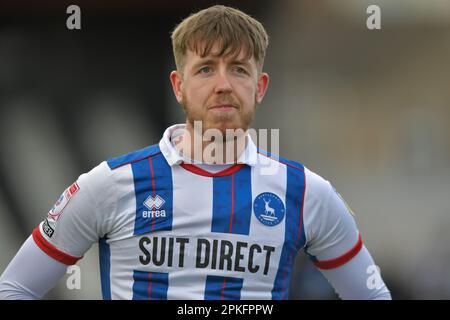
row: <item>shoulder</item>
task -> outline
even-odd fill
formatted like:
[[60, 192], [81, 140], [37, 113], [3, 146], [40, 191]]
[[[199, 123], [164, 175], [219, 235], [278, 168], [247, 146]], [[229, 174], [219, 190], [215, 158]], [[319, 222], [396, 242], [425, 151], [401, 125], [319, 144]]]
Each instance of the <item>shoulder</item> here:
[[81, 174], [78, 179], [77, 182], [81, 189], [83, 189], [87, 191], [97, 203], [111, 202], [106, 199], [114, 199], [117, 194], [117, 182], [120, 177], [117, 176], [117, 169], [146, 158], [160, 154], [159, 145], [155, 145], [149, 146], [142, 149], [133, 151], [129, 153], [103, 161], [88, 172]]
[[269, 152], [262, 149], [258, 148], [258, 154], [262, 156], [278, 163], [287, 167], [289, 172], [292, 174], [299, 174], [303, 175], [305, 182], [305, 191], [309, 197], [317, 201], [322, 201], [330, 196], [330, 194], [333, 188], [329, 181], [325, 179], [321, 176], [308, 168], [303, 164], [297, 161], [292, 160]]
[[306, 192], [306, 196], [309, 201], [319, 202], [323, 203], [329, 198], [333, 188], [330, 182], [315, 172], [312, 171], [305, 167]]
[[81, 174], [77, 180], [77, 182], [81, 189], [87, 188], [91, 193], [95, 193], [96, 190], [100, 190], [104, 189], [105, 185], [109, 184], [110, 178], [109, 180], [110, 174], [110, 169], [105, 160], [86, 173]]
[[156, 155], [160, 153], [158, 145], [153, 145], [142, 149], [130, 152], [130, 153], [109, 159], [102, 162], [88, 172], [81, 175], [80, 176], [77, 181], [81, 189], [87, 190], [97, 203], [109, 203], [112, 199], [116, 199], [118, 190], [117, 184], [120, 183], [120, 170], [114, 170], [120, 168], [121, 168], [128, 164]]
[[142, 149], [136, 150], [126, 154], [106, 160], [106, 162], [110, 170], [114, 170], [123, 166], [137, 162], [146, 158], [156, 156], [162, 153], [158, 144], [155, 144]]
[[271, 161], [278, 164], [278, 165], [285, 166], [290, 170], [291, 170], [304, 173], [304, 165], [299, 162], [282, 157], [279, 155], [272, 153], [260, 148], [257, 148], [258, 157], [261, 163], [262, 163], [266, 162], [263, 160], [268, 159], [268, 161]]

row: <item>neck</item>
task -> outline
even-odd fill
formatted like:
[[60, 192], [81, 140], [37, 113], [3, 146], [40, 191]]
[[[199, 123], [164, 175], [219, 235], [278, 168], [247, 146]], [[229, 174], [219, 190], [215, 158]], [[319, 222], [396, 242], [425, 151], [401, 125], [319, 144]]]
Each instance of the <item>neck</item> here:
[[193, 127], [191, 123], [187, 122], [186, 129], [183, 134], [174, 141], [176, 147], [183, 156], [188, 159], [192, 159], [195, 163], [218, 164], [227, 164], [236, 163], [240, 156], [244, 152], [248, 142], [247, 143], [246, 131], [239, 129], [237, 133], [226, 136], [223, 132], [217, 129], [204, 131], [202, 128]]

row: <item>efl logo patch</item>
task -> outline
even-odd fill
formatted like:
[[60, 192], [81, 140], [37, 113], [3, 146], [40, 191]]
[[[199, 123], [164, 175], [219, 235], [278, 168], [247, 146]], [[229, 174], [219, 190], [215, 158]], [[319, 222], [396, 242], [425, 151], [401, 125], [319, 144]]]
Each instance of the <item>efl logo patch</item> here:
[[51, 238], [54, 232], [54, 230], [50, 225], [48, 219], [45, 219], [45, 220], [42, 227], [44, 233], [50, 238]]
[[347, 209], [348, 212], [354, 217], [355, 217], [355, 215], [353, 211], [345, 200], [335, 188], [333, 187], [334, 192], [337, 194], [337, 195], [342, 201], [345, 205]]
[[59, 198], [53, 207], [48, 213], [48, 219], [49, 219], [56, 222], [59, 218], [70, 201], [71, 198], [77, 193], [80, 188], [76, 182], [74, 182], [71, 186], [66, 189]]
[[269, 192], [265, 192], [258, 195], [255, 199], [253, 205], [254, 213], [256, 217], [259, 221], [265, 225], [270, 226], [274, 226], [280, 223], [283, 219], [285, 215], [285, 207], [281, 199], [276, 195]]

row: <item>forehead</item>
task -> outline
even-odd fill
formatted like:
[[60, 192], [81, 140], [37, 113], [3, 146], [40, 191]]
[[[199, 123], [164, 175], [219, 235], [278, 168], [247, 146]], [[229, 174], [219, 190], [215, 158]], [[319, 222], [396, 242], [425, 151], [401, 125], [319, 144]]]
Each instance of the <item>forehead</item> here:
[[197, 51], [195, 48], [187, 48], [186, 53], [186, 64], [191, 64], [199, 62], [206, 60], [213, 61], [223, 60], [228, 63], [233, 62], [239, 62], [246, 63], [255, 64], [255, 60], [253, 55], [248, 53], [248, 50], [244, 47], [238, 50], [234, 50], [234, 52], [227, 48], [223, 49], [218, 43], [214, 43], [208, 53], [207, 51], [205, 55], [202, 55], [203, 48], [201, 45], [197, 47]]

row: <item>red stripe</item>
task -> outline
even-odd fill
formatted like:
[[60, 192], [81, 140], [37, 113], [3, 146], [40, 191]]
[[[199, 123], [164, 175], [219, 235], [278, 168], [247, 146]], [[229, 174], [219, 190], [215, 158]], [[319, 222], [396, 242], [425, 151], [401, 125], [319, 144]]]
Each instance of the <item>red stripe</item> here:
[[224, 292], [226, 285], [226, 277], [224, 277], [224, 280], [221, 292], [221, 300], [224, 300]]
[[355, 246], [349, 250], [349, 251], [337, 258], [328, 260], [320, 261], [316, 261], [314, 262], [315, 266], [319, 268], [324, 270], [331, 269], [338, 267], [346, 263], [352, 259], [361, 249], [363, 244], [361, 234], [359, 234], [358, 240]]
[[234, 216], [234, 175], [233, 173], [231, 184], [232, 184], [231, 189], [231, 209], [230, 224], [229, 233], [232, 233], [233, 220]]
[[241, 169], [244, 165], [245, 164], [235, 164], [224, 170], [220, 171], [216, 173], [212, 173], [202, 169], [196, 166], [195, 165], [182, 163], [181, 166], [182, 167], [188, 171], [189, 171], [196, 174], [208, 177], [222, 177], [230, 175], [236, 172]]
[[[154, 173], [152, 162], [152, 158], [150, 156], [149, 159], [149, 163], [151, 175], [152, 189], [152, 195], [154, 199], [156, 196], [155, 182]], [[154, 231], [155, 223], [155, 217], [152, 217], [152, 222], [151, 231]]]
[[75, 257], [61, 251], [54, 246], [45, 239], [41, 234], [38, 225], [33, 231], [32, 235], [35, 242], [41, 250], [54, 259], [62, 263], [68, 265], [72, 265], [74, 264], [83, 257]]

